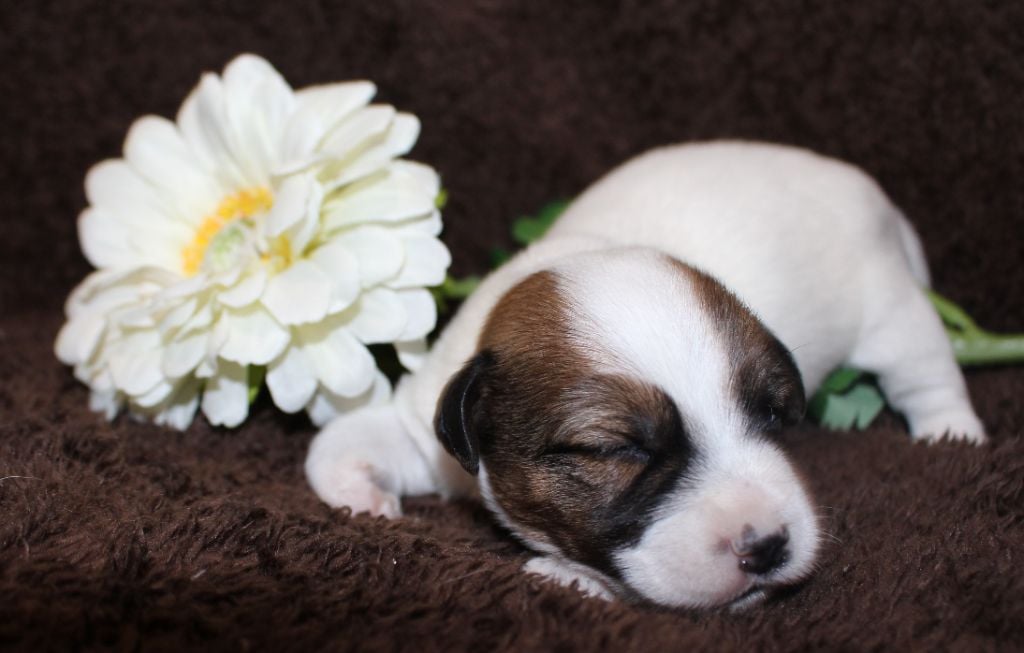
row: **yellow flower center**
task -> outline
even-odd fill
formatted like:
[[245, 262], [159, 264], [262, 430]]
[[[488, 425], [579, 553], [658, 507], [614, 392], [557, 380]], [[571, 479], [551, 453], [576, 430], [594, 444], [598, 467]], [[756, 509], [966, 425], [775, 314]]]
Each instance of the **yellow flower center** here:
[[263, 264], [267, 266], [272, 273], [277, 273], [291, 266], [293, 261], [291, 243], [287, 235], [281, 235], [267, 243], [268, 251], [261, 253], [260, 259]]
[[184, 247], [181, 252], [183, 270], [186, 276], [193, 276], [199, 271], [213, 244], [215, 250], [218, 241], [225, 241], [221, 244], [228, 245], [238, 239], [226, 237], [235, 234], [235, 230], [224, 229], [239, 220], [249, 219], [258, 214], [268, 211], [273, 204], [273, 195], [267, 187], [256, 187], [239, 191], [224, 198], [212, 213], [204, 218], [191, 242]]

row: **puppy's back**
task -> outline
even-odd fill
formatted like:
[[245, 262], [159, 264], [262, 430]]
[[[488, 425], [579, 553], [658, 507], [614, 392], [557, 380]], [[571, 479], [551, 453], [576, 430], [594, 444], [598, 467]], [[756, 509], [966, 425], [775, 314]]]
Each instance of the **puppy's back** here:
[[[917, 245], [915, 235], [876, 183], [857, 167], [794, 147], [745, 142], [725, 141], [658, 148], [634, 159], [607, 174], [571, 205], [549, 233], [552, 238], [580, 235], [595, 236], [623, 245], [654, 247], [711, 274], [733, 291], [794, 351], [811, 388], [829, 371], [825, 366], [837, 362], [815, 354], [816, 342], [827, 342], [830, 350], [852, 349], [864, 313], [862, 275], [880, 270], [900, 284], [911, 277], [906, 244]], [[925, 270], [919, 254], [913, 267]]]

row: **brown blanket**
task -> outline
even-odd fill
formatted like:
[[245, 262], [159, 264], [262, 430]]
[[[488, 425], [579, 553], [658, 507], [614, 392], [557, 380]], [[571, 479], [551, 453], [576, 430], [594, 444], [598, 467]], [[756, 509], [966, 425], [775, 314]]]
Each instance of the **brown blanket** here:
[[244, 428], [213, 429], [200, 419], [184, 434], [120, 418], [111, 425], [87, 410], [87, 392], [51, 354], [63, 299], [89, 269], [78, 248], [74, 219], [85, 204], [81, 181], [91, 162], [118, 155], [128, 124], [144, 112], [172, 116], [202, 70], [218, 70], [239, 51], [256, 51], [271, 60], [295, 86], [364, 76], [379, 83], [381, 99], [420, 115], [424, 132], [412, 156], [437, 166], [450, 193], [444, 238], [454, 253], [456, 274], [485, 270], [491, 246], [507, 245], [510, 219], [580, 190], [607, 168], [652, 145], [698, 138], [739, 137], [791, 142], [850, 160], [874, 174], [922, 233], [937, 287], [992, 329], [1024, 331], [1024, 4], [973, 0], [862, 0], [848, 3], [680, 1], [615, 3], [458, 0], [294, 3], [84, 0], [0, 6], [0, 143], [2, 230], [0, 241], [0, 648], [164, 650], [707, 650], [1024, 649], [1024, 370], [972, 370], [967, 376], [975, 404], [993, 437], [989, 447], [911, 445], [897, 416], [887, 414], [866, 433], [831, 433], [806, 424], [786, 436], [832, 535], [815, 576], [794, 591], [745, 614], [695, 614], [590, 600], [518, 572], [526, 554], [472, 502], [406, 501], [406, 517], [392, 522], [327, 509], [307, 489], [300, 466], [313, 429], [305, 418], [281, 416], [263, 398]]

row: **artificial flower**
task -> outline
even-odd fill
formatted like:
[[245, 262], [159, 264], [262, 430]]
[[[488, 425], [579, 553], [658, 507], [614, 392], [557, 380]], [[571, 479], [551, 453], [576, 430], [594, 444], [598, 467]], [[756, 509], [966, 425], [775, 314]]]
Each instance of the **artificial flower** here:
[[331, 84], [294, 91], [271, 65], [255, 55], [241, 55], [226, 67], [222, 76], [207, 73], [184, 102], [174, 122], [151, 115], [137, 120], [128, 131], [121, 158], [98, 163], [86, 176], [88, 206], [78, 218], [79, 238], [85, 256], [97, 269], [73, 291], [65, 306], [67, 321], [57, 338], [56, 353], [91, 390], [90, 406], [111, 418], [124, 408], [162, 424], [185, 429], [200, 408], [212, 424], [236, 426], [247, 417], [252, 387], [262, 373], [274, 403], [285, 412], [305, 410], [318, 425], [336, 415], [389, 397], [390, 387], [366, 345], [392, 343], [405, 367], [414, 368], [437, 318], [429, 288], [443, 282], [451, 257], [440, 240], [439, 177], [430, 167], [402, 159], [419, 136], [419, 120], [390, 106], [369, 104], [376, 87], [365, 81]]

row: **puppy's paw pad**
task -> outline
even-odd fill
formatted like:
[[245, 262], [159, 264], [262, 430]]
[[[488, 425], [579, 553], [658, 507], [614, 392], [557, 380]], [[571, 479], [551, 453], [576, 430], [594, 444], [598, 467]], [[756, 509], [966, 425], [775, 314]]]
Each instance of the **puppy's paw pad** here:
[[339, 461], [331, 465], [320, 465], [309, 471], [310, 482], [321, 499], [335, 508], [350, 507], [352, 514], [368, 513], [373, 516], [384, 516], [392, 519], [401, 516], [401, 504], [398, 496], [382, 488], [375, 478], [374, 467], [365, 461]]
[[614, 600], [614, 596], [603, 583], [585, 572], [575, 564], [561, 561], [549, 556], [539, 556], [531, 559], [524, 565], [523, 570], [527, 573], [537, 575], [563, 586], [567, 587], [575, 582], [579, 591], [587, 596], [610, 601]]

